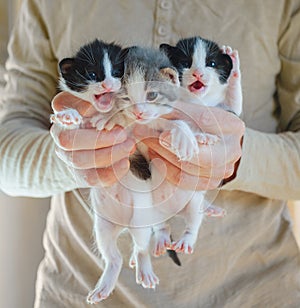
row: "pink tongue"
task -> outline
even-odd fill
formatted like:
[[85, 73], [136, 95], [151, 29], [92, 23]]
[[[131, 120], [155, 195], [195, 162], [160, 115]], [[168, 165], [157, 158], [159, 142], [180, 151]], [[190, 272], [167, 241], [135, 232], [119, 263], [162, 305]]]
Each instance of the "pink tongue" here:
[[96, 103], [96, 104], [99, 109], [99, 111], [105, 111], [111, 107], [112, 100], [111, 102], [112, 97], [112, 93], [103, 93], [105, 94], [94, 95], [94, 96]]

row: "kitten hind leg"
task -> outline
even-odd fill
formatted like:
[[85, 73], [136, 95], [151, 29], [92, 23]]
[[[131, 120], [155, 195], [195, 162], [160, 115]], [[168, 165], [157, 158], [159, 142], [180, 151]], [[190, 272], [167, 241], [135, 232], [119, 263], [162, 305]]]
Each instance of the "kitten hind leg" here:
[[145, 288], [155, 288], [158, 283], [159, 285], [159, 279], [155, 274], [153, 270], [150, 256], [149, 251], [149, 246], [151, 234], [152, 232], [150, 227], [148, 228], [133, 228], [129, 229], [134, 241], [134, 250], [130, 262], [131, 267], [136, 265], [136, 282], [141, 285]]
[[194, 246], [196, 242], [198, 235], [199, 229], [201, 225], [203, 219], [204, 213], [202, 209], [203, 196], [203, 192], [196, 192], [193, 197], [180, 214], [184, 217], [186, 224], [186, 228], [181, 238], [177, 241], [172, 244], [172, 249], [178, 252], [182, 252], [188, 254], [193, 253]]
[[113, 290], [114, 288], [120, 273], [122, 265], [122, 258], [120, 253], [117, 247], [117, 238], [121, 229], [120, 227], [105, 220], [100, 217], [95, 215], [95, 233], [96, 241], [99, 252], [100, 252], [105, 263], [105, 267], [103, 272], [101, 276], [93, 290], [88, 294], [87, 299], [88, 304], [95, 304], [107, 298]]
[[153, 226], [153, 230], [154, 234], [153, 233], [154, 243], [152, 253], [153, 256], [158, 257], [166, 253], [167, 249], [171, 248], [170, 230], [169, 226], [163, 223], [161, 224]]

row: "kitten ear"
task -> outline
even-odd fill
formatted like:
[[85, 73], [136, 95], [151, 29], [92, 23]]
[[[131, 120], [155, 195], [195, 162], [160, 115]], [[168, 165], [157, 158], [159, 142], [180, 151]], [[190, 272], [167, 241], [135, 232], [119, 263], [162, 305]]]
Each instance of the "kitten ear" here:
[[59, 68], [62, 75], [68, 74], [72, 70], [75, 60], [74, 58], [65, 58], [59, 62]]
[[160, 72], [164, 78], [170, 81], [175, 85], [178, 86], [180, 85], [178, 72], [173, 68], [168, 67], [160, 69]]
[[132, 45], [134, 46], [127, 47], [122, 49], [121, 54], [124, 60], [126, 58], [129, 53], [134, 51], [134, 50], [138, 48], [138, 46]]
[[124, 60], [127, 56], [129, 52], [132, 47], [126, 47], [128, 48], [123, 48], [121, 51], [120, 57], [124, 62]]
[[168, 44], [161, 44], [159, 47], [160, 50], [166, 53], [166, 55], [171, 55], [177, 48], [172, 46]]

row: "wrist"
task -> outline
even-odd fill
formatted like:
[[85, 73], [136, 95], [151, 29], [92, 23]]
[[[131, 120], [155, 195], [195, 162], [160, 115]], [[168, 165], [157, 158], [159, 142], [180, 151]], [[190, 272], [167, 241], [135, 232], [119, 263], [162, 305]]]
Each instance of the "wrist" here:
[[[220, 186], [222, 186], [236, 178], [237, 172], [238, 169], [240, 164], [241, 158], [241, 157], [235, 162], [234, 166], [234, 170], [231, 176], [228, 177], [223, 179], [223, 181], [222, 181]], [[242, 149], [243, 143], [243, 137], [242, 135], [240, 142], [241, 147]]]

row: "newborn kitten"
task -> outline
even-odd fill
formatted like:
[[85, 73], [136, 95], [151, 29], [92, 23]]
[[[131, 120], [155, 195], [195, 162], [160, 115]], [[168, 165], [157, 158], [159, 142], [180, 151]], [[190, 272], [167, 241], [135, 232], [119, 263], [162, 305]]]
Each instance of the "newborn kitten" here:
[[234, 113], [239, 116], [242, 111], [242, 99], [241, 76], [239, 64], [239, 58], [237, 50], [233, 50], [228, 46], [219, 47], [215, 42], [198, 37], [193, 37], [179, 40], [175, 47], [165, 44], [160, 45], [160, 49], [166, 52], [172, 63], [178, 70], [182, 87], [193, 93], [205, 106], [218, 106]]
[[[99, 40], [96, 40], [91, 43], [82, 46], [73, 58], [66, 58], [60, 61], [59, 65], [60, 73], [60, 88], [76, 96], [81, 99], [89, 102], [94, 106], [98, 113], [91, 118], [84, 118], [74, 109], [67, 109], [53, 114], [50, 119], [52, 123], [55, 123], [66, 129], [87, 128], [93, 126], [98, 129], [102, 129], [106, 122], [115, 111], [114, 100], [115, 92], [119, 91], [121, 87], [121, 81], [124, 71], [124, 60], [127, 50], [113, 43], [109, 44]], [[101, 295], [96, 294], [94, 299], [92, 293], [88, 296], [87, 301], [91, 303], [95, 303], [107, 297], [112, 290], [115, 284], [115, 279], [114, 275], [119, 274], [117, 267], [110, 268], [109, 265], [103, 275], [108, 278], [102, 280], [104, 281], [100, 287]], [[101, 232], [101, 228], [105, 229], [106, 223], [109, 225], [105, 220], [100, 218], [96, 208], [98, 202], [101, 202], [98, 197], [101, 193], [101, 189], [95, 188], [91, 188], [89, 193], [94, 215], [94, 232], [96, 237]], [[100, 251], [105, 253], [110, 249], [109, 245]], [[97, 242], [98, 247], [104, 247], [101, 243]], [[111, 204], [104, 204], [109, 207]]]
[[[194, 98], [198, 99], [200, 104], [212, 107], [216, 106], [232, 112], [239, 116], [242, 111], [242, 98], [241, 77], [238, 52], [227, 46], [219, 47], [215, 42], [198, 37], [192, 37], [179, 40], [175, 47], [165, 44], [161, 44], [160, 49], [166, 52], [173, 64], [179, 72], [181, 86], [194, 96]], [[219, 140], [218, 136], [204, 133], [197, 127], [192, 124], [190, 124], [198, 142], [204, 144], [213, 144]], [[185, 155], [179, 156], [184, 160], [189, 160], [194, 154], [198, 154], [198, 146]]]
[[114, 100], [114, 93], [120, 89], [121, 85], [121, 80], [124, 70], [124, 55], [127, 53], [120, 46], [112, 43], [108, 44], [102, 41], [96, 40], [81, 47], [73, 58], [66, 58], [60, 61], [59, 65], [60, 73], [60, 89], [68, 92], [83, 100], [90, 102], [99, 113], [90, 119], [83, 119], [76, 109], [67, 109], [56, 113], [50, 117], [51, 123], [58, 123], [64, 127], [70, 129], [92, 125], [93, 127], [102, 128], [103, 124], [103, 119], [108, 118], [109, 114], [113, 112]]
[[[137, 144], [138, 151], [130, 157], [130, 171], [117, 183], [110, 187], [101, 190], [91, 189], [91, 200], [94, 211], [101, 214], [94, 215], [95, 223], [94, 229], [97, 246], [105, 263], [105, 268], [93, 291], [89, 293], [87, 300], [90, 303], [96, 303], [108, 297], [114, 288], [122, 266], [122, 257], [117, 246], [117, 240], [120, 234], [124, 229], [128, 230], [132, 237], [134, 246], [129, 266], [136, 269], [136, 282], [146, 288], [154, 288], [160, 281], [153, 271], [149, 249], [149, 245], [152, 233], [151, 225], [145, 216], [148, 209], [153, 209], [152, 186], [152, 176], [145, 149]], [[145, 124], [155, 121], [162, 114], [168, 113], [173, 109], [166, 104], [170, 98], [165, 90], [168, 84], [179, 84], [176, 71], [172, 69], [168, 57], [158, 50], [131, 47], [127, 51], [123, 81], [123, 86], [116, 96], [115, 102], [118, 112], [105, 123], [104, 127], [113, 127], [116, 123], [130, 130], [135, 121]], [[114, 223], [116, 214], [120, 216], [120, 220]], [[151, 103], [158, 103], [159, 107], [154, 107]], [[154, 215], [155, 209], [150, 213]]]
[[[181, 86], [191, 93], [197, 98], [200, 105], [211, 106], [217, 106], [234, 113], [239, 116], [242, 111], [242, 98], [241, 77], [238, 52], [227, 46], [221, 48], [214, 42], [198, 37], [182, 39], [174, 47], [164, 43], [160, 47], [168, 56], [172, 63], [178, 69]], [[202, 216], [196, 214], [199, 209], [199, 205], [190, 203], [181, 213], [185, 216], [187, 228], [182, 238], [171, 246], [176, 252], [180, 252], [190, 253], [196, 240], [198, 231], [201, 224]], [[203, 132], [192, 123], [188, 123], [197, 140], [201, 144], [212, 145], [218, 141], [218, 136], [208, 134]], [[185, 152], [180, 152], [171, 140], [170, 148], [183, 160], [188, 160], [198, 153], [198, 146]], [[225, 211], [211, 204], [205, 211], [208, 216], [225, 216]], [[186, 138], [182, 131], [178, 131], [176, 139], [183, 140]], [[192, 228], [194, 235], [192, 240], [189, 239]], [[196, 192], [196, 195], [201, 194], [201, 192]], [[197, 101], [192, 102], [197, 104]]]
[[[155, 53], [151, 50], [137, 48], [132, 50], [127, 54], [131, 61], [126, 61], [124, 79], [124, 86], [118, 94], [121, 100], [117, 100], [117, 104], [121, 105], [125, 115], [137, 124], [149, 126], [158, 132], [170, 131], [172, 147], [174, 148], [179, 146], [178, 152], [182, 153], [187, 150], [198, 147], [197, 141], [188, 124], [182, 120], [163, 120], [161, 117], [173, 111], [172, 103], [180, 98], [182, 99], [179, 89], [179, 80], [177, 72], [168, 64], [168, 67], [161, 66], [160, 75], [156, 76], [158, 74], [153, 69], [158, 57], [165, 58], [164, 54]], [[150, 167], [153, 205], [161, 205], [155, 209], [163, 214], [169, 213], [169, 217], [173, 216], [177, 213], [181, 214], [185, 217], [186, 223], [186, 228], [185, 232], [180, 240], [172, 244], [171, 242], [169, 229], [167, 225], [163, 223], [157, 224], [152, 226], [154, 231], [154, 246], [153, 255], [158, 256], [163, 254], [172, 247], [177, 251], [182, 251], [188, 253], [192, 253], [194, 244], [197, 238], [198, 230], [201, 224], [203, 216], [203, 192], [186, 191], [174, 186], [160, 176], [161, 170], [156, 170], [154, 166]], [[138, 145], [139, 152], [144, 158], [148, 159], [147, 148], [144, 146]], [[167, 77], [170, 83], [165, 83]], [[169, 63], [165, 59], [164, 62]]]

